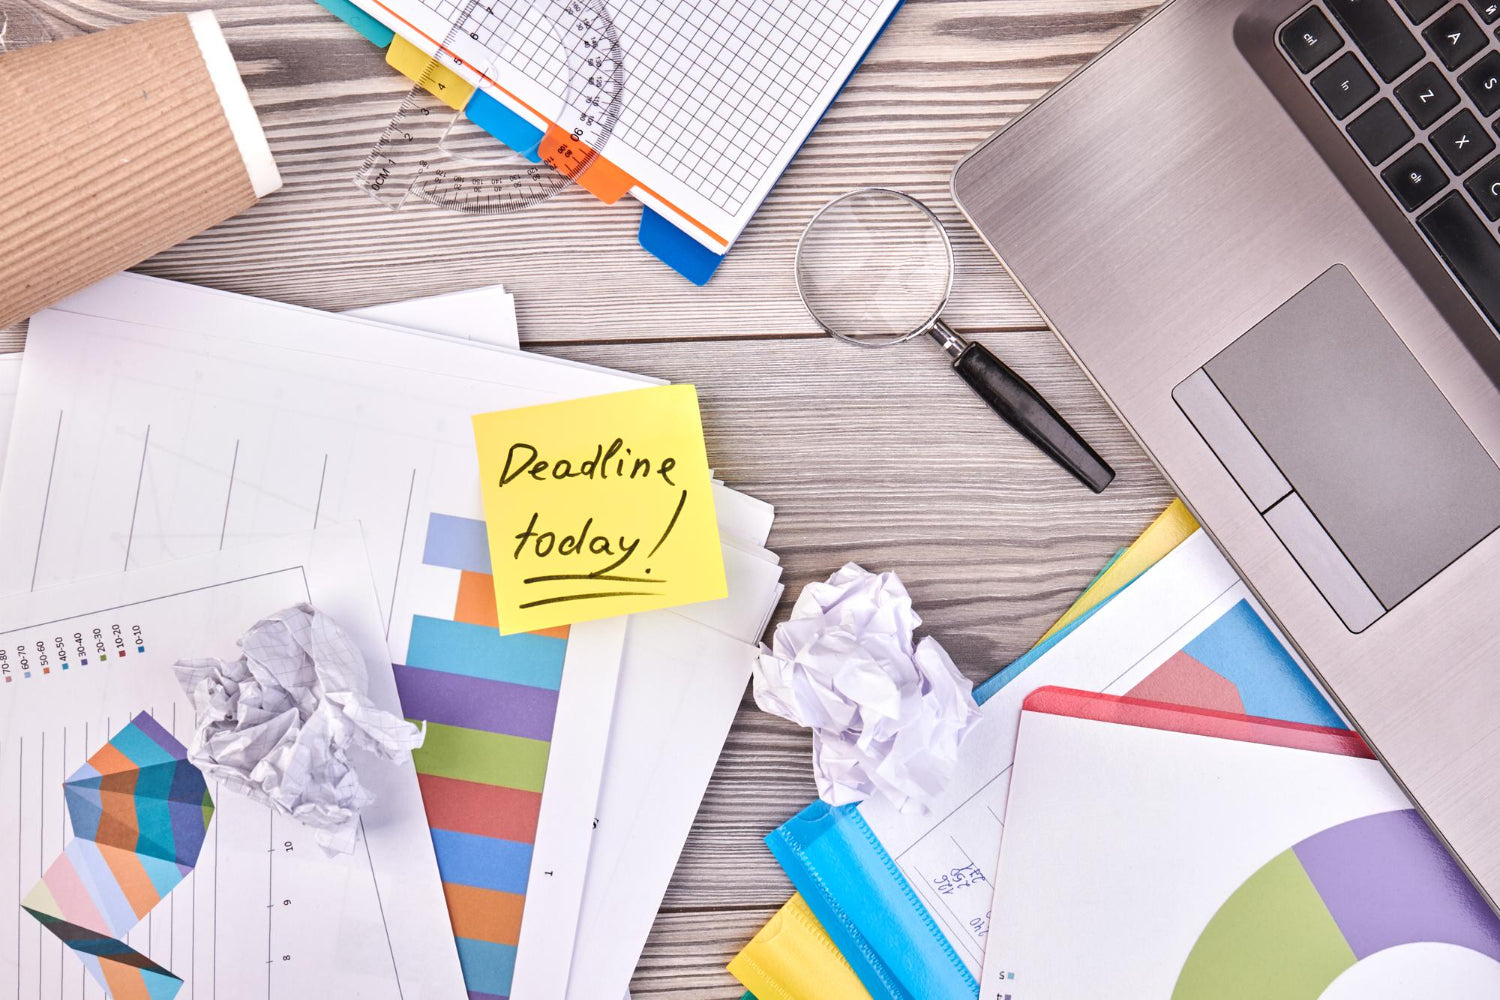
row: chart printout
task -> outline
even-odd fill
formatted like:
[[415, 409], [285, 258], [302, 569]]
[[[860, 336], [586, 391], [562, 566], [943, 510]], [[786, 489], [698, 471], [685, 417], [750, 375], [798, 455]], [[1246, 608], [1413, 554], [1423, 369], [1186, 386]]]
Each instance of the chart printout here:
[[[398, 705], [359, 527], [343, 526], [126, 574], [117, 573], [0, 602], [0, 798], [10, 827], [0, 839], [0, 894], [11, 900], [23, 899], [73, 836], [62, 783], [143, 711], [181, 744], [191, 744], [193, 712], [172, 668], [178, 658], [237, 655], [235, 641], [258, 617], [297, 603], [312, 602], [339, 621], [371, 662], [370, 697], [388, 711]], [[196, 865], [123, 940], [183, 982], [178, 997], [188, 1000], [293, 1000], [328, 995], [399, 1000], [462, 995], [463, 985], [413, 765], [373, 761], [360, 772], [377, 799], [365, 812], [354, 853], [330, 858], [317, 846], [313, 832], [211, 779], [212, 815]], [[0, 906], [0, 994], [44, 1000], [102, 1000], [105, 991], [86, 974], [84, 963], [19, 905]]]
[[[361, 523], [393, 662], [408, 669], [461, 671], [471, 656], [450, 657], [442, 644], [461, 634], [498, 640], [493, 628], [471, 619], [475, 578], [430, 545], [434, 523], [483, 523], [470, 415], [474, 412], [639, 387], [645, 380], [560, 361], [394, 330], [365, 322], [133, 275], [121, 275], [94, 286], [56, 309], [34, 316], [16, 420], [20, 433], [0, 493], [0, 593], [30, 590], [126, 566], [145, 566], [329, 524]], [[617, 678], [623, 629], [591, 622], [558, 637], [524, 640], [533, 656], [506, 661], [522, 674], [497, 678], [497, 685], [524, 686], [548, 717], [588, 736], [566, 753], [548, 754], [564, 733], [522, 728], [534, 720], [474, 717], [473, 705], [439, 697], [431, 746], [417, 753], [425, 791], [451, 790], [455, 781], [487, 786], [487, 794], [525, 797], [530, 818], [513, 830], [465, 825], [444, 809], [431, 819], [471, 992], [504, 997], [520, 957], [517, 913], [538, 901], [537, 888], [580, 897], [590, 827], [578, 839], [537, 835], [566, 816], [591, 815], [597, 803], [610, 709], [599, 685]], [[574, 854], [575, 880], [536, 882], [529, 874], [558, 868], [551, 849]], [[456, 768], [459, 748], [485, 746], [485, 769]], [[576, 780], [552, 784], [552, 757], [574, 767]], [[562, 650], [559, 664], [542, 646]]]
[[877, 797], [860, 804], [860, 813], [970, 972], [979, 977], [988, 935], [1016, 731], [1022, 699], [1035, 688], [1049, 684], [1122, 695], [1158, 675], [1188, 643], [1222, 624], [1237, 624], [1247, 615], [1257, 629], [1283, 647], [1254, 598], [1205, 533], [1196, 533], [995, 693], [982, 707], [983, 719], [967, 739], [959, 771], [926, 815], [902, 814]]

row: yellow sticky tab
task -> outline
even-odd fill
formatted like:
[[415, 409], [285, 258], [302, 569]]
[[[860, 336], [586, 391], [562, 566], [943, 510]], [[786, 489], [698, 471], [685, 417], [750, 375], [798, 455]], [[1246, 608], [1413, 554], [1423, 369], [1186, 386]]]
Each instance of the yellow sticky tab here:
[[798, 893], [794, 895], [729, 964], [727, 971], [760, 1000], [870, 1000], [870, 995]]
[[[386, 62], [415, 83], [422, 84], [427, 91], [454, 110], [461, 111], [472, 97], [475, 87], [463, 79], [454, 71], [440, 61], [434, 62], [433, 56], [397, 35], [387, 49]], [[429, 72], [429, 64], [433, 64]]]
[[1199, 529], [1199, 525], [1180, 499], [1176, 499], [1109, 568], [1096, 579], [1038, 642], [1044, 642], [1088, 612], [1152, 566]]
[[696, 391], [692, 384], [656, 387], [480, 415], [473, 418], [487, 523], [500, 633], [511, 634], [726, 597], [727, 588]]

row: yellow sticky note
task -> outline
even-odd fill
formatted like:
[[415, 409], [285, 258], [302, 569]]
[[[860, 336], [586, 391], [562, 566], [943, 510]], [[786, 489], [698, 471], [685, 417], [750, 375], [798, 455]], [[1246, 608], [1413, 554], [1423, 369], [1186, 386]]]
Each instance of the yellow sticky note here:
[[509, 634], [726, 597], [727, 589], [696, 391], [692, 385], [671, 385], [479, 415], [473, 418], [491, 553], [500, 633]]

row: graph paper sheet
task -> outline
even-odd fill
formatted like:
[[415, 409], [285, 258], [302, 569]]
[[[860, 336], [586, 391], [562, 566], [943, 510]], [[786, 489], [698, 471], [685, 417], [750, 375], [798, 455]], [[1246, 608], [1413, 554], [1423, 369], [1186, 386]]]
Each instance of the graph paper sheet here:
[[[617, 0], [609, 4], [619, 35], [627, 82], [619, 120], [602, 154], [635, 180], [634, 195], [720, 255], [734, 242], [897, 7], [897, 0]], [[550, 17], [532, 0], [485, 1], [464, 25], [466, 33], [453, 43], [460, 73], [542, 129], [557, 121], [568, 87], [565, 51]], [[466, 10], [464, 0], [354, 0], [361, 7], [417, 46], [434, 52]]]
[[[231, 550], [163, 567], [103, 577], [0, 601], [0, 808], [9, 826], [0, 847], [0, 941], [0, 995], [51, 1000], [102, 1000], [105, 991], [85, 973], [84, 963], [17, 905], [71, 837], [62, 782], [143, 710], [182, 743], [191, 739], [193, 711], [172, 670], [179, 657], [236, 655], [235, 641], [258, 616], [300, 602], [313, 602], [338, 620], [363, 651], [370, 666], [371, 696], [382, 708], [399, 709], [368, 566], [358, 527], [351, 525]], [[126, 935], [125, 942], [183, 981], [179, 1000], [288, 1000], [333, 995], [384, 1000], [462, 996], [463, 984], [413, 766], [378, 763], [361, 774], [378, 799], [366, 811], [354, 854], [330, 859], [317, 846], [310, 830], [210, 781], [214, 812], [196, 867]]]

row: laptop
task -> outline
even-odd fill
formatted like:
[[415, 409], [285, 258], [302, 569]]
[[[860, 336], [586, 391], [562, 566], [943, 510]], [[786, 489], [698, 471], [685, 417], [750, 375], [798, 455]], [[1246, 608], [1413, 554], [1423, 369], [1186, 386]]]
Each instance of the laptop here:
[[1500, 896], [1500, 411], [1500, 0], [1172, 0], [956, 167], [952, 190], [959, 205], [1490, 900]]

